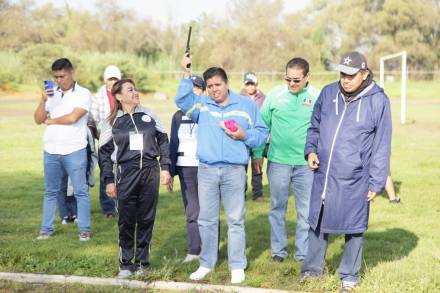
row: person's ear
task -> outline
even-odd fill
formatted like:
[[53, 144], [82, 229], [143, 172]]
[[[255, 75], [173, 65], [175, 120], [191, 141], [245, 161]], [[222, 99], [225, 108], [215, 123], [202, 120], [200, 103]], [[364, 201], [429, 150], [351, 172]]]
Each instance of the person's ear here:
[[308, 73], [307, 74], [305, 77], [306, 82], [308, 82], [310, 77], [310, 72]]
[[369, 77], [367, 76], [371, 73], [367, 70], [365, 70], [362, 74], [362, 78], [364, 81]]
[[121, 101], [122, 99], [122, 95], [120, 94], [116, 94], [115, 97], [118, 101]]

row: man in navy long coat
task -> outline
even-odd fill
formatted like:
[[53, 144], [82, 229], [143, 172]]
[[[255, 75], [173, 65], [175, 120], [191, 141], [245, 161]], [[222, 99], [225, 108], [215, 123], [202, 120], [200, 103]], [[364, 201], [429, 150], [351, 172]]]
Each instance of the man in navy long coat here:
[[309, 247], [308, 254], [301, 269], [301, 276], [306, 277], [322, 276], [329, 234], [345, 234], [345, 247], [339, 270], [341, 282], [341, 292], [348, 292], [358, 285], [363, 246], [363, 233], [367, 230], [370, 202], [384, 187], [389, 170], [391, 135], [391, 117], [389, 100], [382, 89], [373, 80], [373, 75], [364, 56], [357, 52], [349, 52], [343, 56], [339, 65], [340, 80], [324, 87], [314, 107], [311, 124], [308, 130], [305, 154], [309, 167], [315, 172], [310, 205], [309, 224]]

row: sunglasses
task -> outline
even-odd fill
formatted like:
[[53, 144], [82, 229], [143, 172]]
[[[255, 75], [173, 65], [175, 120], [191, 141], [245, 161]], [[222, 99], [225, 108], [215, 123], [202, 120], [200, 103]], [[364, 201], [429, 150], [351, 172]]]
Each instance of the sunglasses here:
[[285, 76], [284, 80], [289, 83], [291, 83], [292, 82], [297, 84], [301, 82], [304, 78], [304, 75], [303, 77], [299, 79], [295, 78], [294, 80], [294, 78], [290, 78], [287, 76]]

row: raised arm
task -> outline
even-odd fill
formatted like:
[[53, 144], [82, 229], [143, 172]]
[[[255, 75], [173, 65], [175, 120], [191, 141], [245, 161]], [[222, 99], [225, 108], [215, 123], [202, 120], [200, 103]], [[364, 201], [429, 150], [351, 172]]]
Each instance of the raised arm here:
[[42, 91], [42, 95], [39, 103], [34, 113], [34, 119], [35, 123], [39, 125], [43, 123], [47, 118], [48, 113], [46, 110], [46, 105], [48, 98], [49, 94], [53, 94], [53, 90], [49, 89], [51, 90], [44, 90]]
[[197, 123], [203, 98], [193, 93], [193, 82], [189, 79], [190, 75], [190, 70], [185, 66], [189, 63], [191, 63], [191, 58], [184, 56], [181, 63], [183, 70], [183, 78], [180, 83], [178, 89], [175, 99], [175, 102], [178, 108], [182, 110], [183, 113]]

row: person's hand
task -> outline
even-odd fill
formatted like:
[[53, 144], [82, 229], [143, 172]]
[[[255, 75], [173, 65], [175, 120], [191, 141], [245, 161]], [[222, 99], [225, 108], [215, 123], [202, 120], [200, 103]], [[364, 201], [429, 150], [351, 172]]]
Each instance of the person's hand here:
[[376, 192], [369, 190], [368, 193], [367, 198], [368, 202], [373, 201], [377, 194]]
[[41, 101], [44, 102], [46, 102], [49, 96], [52, 96], [54, 92], [53, 93], [53, 89], [44, 89], [44, 87], [42, 93], [41, 97]]
[[318, 157], [316, 153], [309, 153], [308, 156], [308, 164], [309, 168], [313, 171], [317, 170], [319, 167], [319, 161]]
[[261, 174], [262, 172], [263, 158], [259, 159], [256, 159], [252, 160], [252, 165], [257, 174]]
[[117, 197], [117, 189], [115, 183], [110, 183], [106, 185], [106, 193], [108, 197], [112, 199], [116, 199]]
[[220, 126], [225, 132], [225, 133], [233, 139], [236, 140], [241, 140], [245, 138], [245, 130], [242, 128], [237, 124], [234, 125], [237, 127], [237, 130], [233, 132], [228, 129], [225, 125], [224, 122], [220, 122]]
[[52, 119], [48, 117], [47, 117], [45, 121], [43, 122], [47, 125], [51, 125], [54, 124]]
[[189, 67], [188, 69], [187, 65], [192, 63], [191, 57], [185, 54], [182, 59], [181, 62], [182, 67], [184, 72], [184, 77], [187, 78], [189, 77], [191, 72]]
[[237, 124], [236, 126], [238, 129], [234, 132], [233, 132], [228, 129], [225, 130], [225, 133], [233, 139], [236, 140], [243, 140], [245, 137], [245, 130], [239, 126]]
[[166, 188], [167, 192], [173, 192], [173, 177], [171, 177], [168, 184], [167, 183]]
[[160, 180], [162, 185], [168, 186], [171, 179], [171, 175], [170, 175], [169, 171], [165, 170], [162, 170], [160, 176]]

